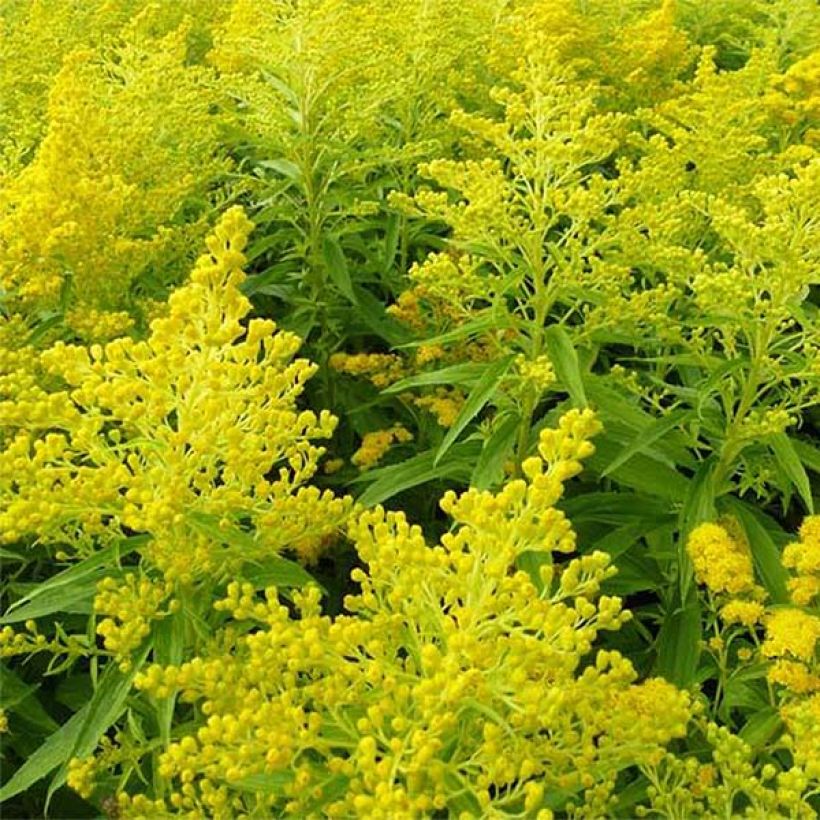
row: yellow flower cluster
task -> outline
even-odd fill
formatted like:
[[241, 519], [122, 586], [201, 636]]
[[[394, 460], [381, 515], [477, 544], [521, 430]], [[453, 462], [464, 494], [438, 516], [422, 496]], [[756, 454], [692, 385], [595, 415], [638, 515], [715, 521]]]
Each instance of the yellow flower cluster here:
[[108, 616], [99, 621], [96, 631], [104, 640], [104, 647], [128, 669], [128, 658], [149, 633], [151, 620], [160, 619], [177, 608], [178, 603], [172, 599], [166, 612], [161, 610], [161, 605], [167, 601], [173, 589], [166, 584], [153, 582], [147, 578], [140, 578], [132, 572], [121, 583], [109, 576], [99, 583], [94, 601], [94, 612], [100, 616]]
[[799, 541], [789, 545], [783, 550], [783, 565], [792, 570], [793, 576], [789, 582], [789, 588], [793, 602], [800, 606], [820, 605], [820, 516], [808, 516], [801, 525]]
[[730, 625], [735, 624], [739, 624], [746, 627], [752, 627], [761, 622], [766, 611], [764, 604], [759, 601], [751, 600], [732, 599], [720, 609], [720, 615], [725, 624]]
[[820, 643], [820, 617], [816, 609], [820, 587], [820, 516], [808, 516], [801, 526], [799, 540], [787, 546], [783, 553], [783, 564], [793, 572], [788, 584], [793, 606], [772, 608], [765, 619], [765, 640], [761, 648], [763, 656], [772, 661], [768, 673], [769, 681], [783, 687], [783, 696], [789, 704], [786, 708], [790, 712], [811, 714], [811, 707], [800, 705], [807, 696], [820, 691], [820, 659], [817, 654]]
[[787, 657], [808, 662], [814, 661], [815, 655], [815, 648], [820, 637], [820, 617], [811, 614], [795, 608], [779, 608], [771, 611], [765, 619], [766, 639], [762, 648], [763, 654], [768, 657]]
[[[670, 440], [634, 441], [606, 474], [615, 486], [657, 447], [679, 466], [708, 459], [719, 506], [734, 491], [784, 497], [783, 434], [819, 398], [820, 336], [816, 307], [820, 197], [820, 5], [809, 0], [466, 0], [337, 0], [5, 0], [0, 15], [0, 542], [22, 560], [2, 598], [35, 595], [51, 560], [83, 559], [101, 573], [86, 632], [66, 634], [61, 609], [0, 631], [0, 658], [15, 660], [28, 689], [39, 669], [27, 656], [50, 653], [49, 673], [82, 662], [117, 683], [123, 699], [89, 758], [90, 724], [82, 726], [79, 758], [56, 775], [105, 814], [138, 817], [583, 818], [614, 816], [815, 817], [820, 795], [820, 517], [809, 517], [783, 556], [791, 601], [767, 603], [742, 526], [730, 518], [698, 526], [685, 544], [705, 600], [711, 658], [696, 670], [716, 680], [709, 717], [746, 725], [739, 736], [709, 720], [694, 693], [640, 674], [619, 651], [647, 630], [613, 636], [631, 617], [610, 586], [616, 569], [602, 550], [576, 554], [576, 534], [559, 504], [602, 427], [592, 411], [573, 410], [536, 436], [558, 390], [613, 415], [661, 409]], [[349, 479], [342, 457], [319, 466], [337, 419], [303, 404], [316, 366], [297, 356], [301, 340], [252, 312], [250, 293], [265, 294], [316, 342], [329, 396], [342, 376], [364, 377], [409, 419], [427, 412], [443, 427], [485, 400], [465, 437], [486, 444], [474, 474], [479, 487], [444, 494], [433, 537], [401, 512], [359, 509], [323, 488]], [[305, 578], [280, 552], [311, 561], [347, 532], [356, 561], [341, 606], [336, 569], [327, 606], [317, 584], [294, 591], [279, 573]], [[364, 471], [415, 433], [398, 424], [366, 434], [350, 462]], [[391, 319], [403, 322], [404, 352], [355, 353], [372, 330], [392, 345]], [[261, 279], [244, 278], [250, 221], [231, 201], [250, 201], [266, 235], [247, 252]], [[626, 524], [619, 532], [665, 556], [667, 508], [650, 534]], [[405, 392], [385, 389], [434, 368], [446, 371]], [[6, 792], [56, 756], [55, 738]], [[380, 320], [373, 299], [397, 290], [407, 286]], [[204, 237], [222, 214], [188, 280], [192, 250]], [[642, 490], [629, 516], [650, 508]]]
[[404, 365], [400, 357], [394, 354], [386, 354], [366, 353], [356, 354], [334, 353], [329, 360], [329, 366], [338, 371], [349, 375], [360, 376], [366, 376], [376, 387], [383, 388], [402, 378], [405, 374]]
[[[820, 538], [817, 516], [809, 516], [803, 523], [798, 541], [785, 547], [782, 563], [794, 573], [789, 583], [792, 605], [763, 605], [764, 594], [755, 587], [746, 550], [740, 550], [744, 558], [738, 558], [738, 540], [719, 524], [703, 524], [693, 532], [689, 544], [697, 579], [723, 602], [727, 594], [739, 595], [720, 606], [720, 617], [726, 626], [739, 625], [747, 629], [759, 651], [738, 650], [738, 659], [765, 664], [769, 684], [777, 687], [776, 701], [772, 696], [787, 730], [783, 742], [792, 755], [792, 767], [754, 774], [750, 748], [738, 746], [741, 757], [722, 754], [715, 757], [722, 780], [705, 797], [713, 802], [719, 797], [723, 805], [732, 806], [728, 765], [733, 766], [749, 799], [767, 813], [785, 812], [799, 816], [813, 816], [804, 797], [816, 787], [820, 772], [818, 765], [817, 725], [820, 693], [820, 618], [812, 608], [816, 600], [816, 579]], [[667, 800], [691, 787], [691, 771], [684, 778], [680, 762], [666, 761], [681, 776], [680, 788], [658, 790]], [[761, 625], [764, 633], [763, 642], [756, 636]], [[717, 640], [722, 651], [725, 640], [719, 636]], [[771, 789], [762, 782], [773, 780]]]
[[18, 656], [28, 656], [42, 652], [57, 656], [65, 655], [71, 661], [89, 655], [87, 638], [82, 635], [70, 635], [64, 636], [59, 634], [50, 639], [45, 635], [41, 633], [35, 621], [30, 620], [25, 622], [23, 630], [17, 631], [9, 625], [4, 626], [0, 631], [0, 658], [10, 658]]
[[[188, 283], [171, 295], [167, 317], [155, 319], [146, 341], [125, 338], [87, 348], [59, 343], [40, 355], [40, 364], [65, 386], [53, 391], [25, 390], [3, 405], [3, 424], [16, 427], [0, 457], [0, 530], [6, 543], [31, 534], [42, 541], [70, 543], [81, 552], [132, 531], [152, 534], [144, 553], [168, 580], [188, 581], [231, 570], [237, 563], [289, 548], [310, 553], [342, 523], [351, 504], [306, 484], [316, 471], [322, 451], [311, 440], [330, 436], [337, 422], [330, 414], [298, 410], [296, 401], [315, 368], [305, 360], [293, 358], [300, 344], [298, 337], [278, 331], [270, 320], [246, 319], [251, 304], [241, 292], [244, 247], [251, 225], [240, 209], [230, 209], [208, 239], [208, 253], [199, 259]], [[253, 535], [239, 526], [254, 525]]]
[[735, 595], [753, 592], [755, 587], [752, 559], [747, 546], [734, 537], [721, 524], [705, 523], [695, 528], [690, 534], [687, 543], [687, 550], [692, 560], [696, 580], [707, 587], [712, 593]]
[[412, 403], [416, 406], [426, 410], [433, 414], [439, 424], [443, 427], [449, 427], [454, 424], [461, 410], [465, 400], [463, 392], [457, 388], [438, 387], [429, 395], [416, 396], [412, 397]]
[[529, 360], [520, 353], [515, 362], [515, 367], [521, 383], [521, 393], [532, 392], [539, 396], [552, 385], [556, 382], [556, 375], [551, 361], [548, 356], [542, 354], [533, 360]]
[[391, 447], [396, 444], [405, 443], [413, 439], [412, 434], [401, 425], [397, 424], [388, 429], [370, 432], [364, 435], [360, 446], [351, 458], [351, 462], [363, 471], [368, 469], [378, 463]]
[[[758, 763], [751, 745], [725, 727], [699, 717], [694, 722], [706, 741], [711, 757], [704, 761], [701, 756], [679, 756], [667, 753], [658, 765], [643, 768], [651, 784], [647, 789], [648, 805], [637, 806], [637, 817], [654, 816], [692, 818], [738, 817], [737, 806], [742, 800], [746, 817], [816, 817], [811, 803], [812, 785], [817, 775], [815, 762], [805, 755], [810, 751], [816, 735], [801, 738], [801, 745], [792, 767], [780, 768], [770, 762]], [[788, 724], [797, 727], [808, 715], [801, 713]]]
[[[219, 99], [211, 88], [209, 71], [191, 61], [191, 42], [196, 28], [208, 19], [204, 12], [198, 24], [157, 4], [146, 4], [137, 12], [108, 8], [108, 27], [119, 17], [121, 24], [94, 39], [92, 31], [82, 35], [82, 12], [78, 12], [76, 37], [89, 36], [89, 47], [80, 44], [65, 54], [58, 72], [49, 80], [45, 131], [31, 160], [21, 165], [0, 189], [0, 280], [10, 307], [27, 315], [68, 310], [67, 324], [84, 339], [107, 339], [129, 327], [128, 313], [138, 313], [132, 288], [146, 271], [166, 287], [184, 275], [189, 246], [206, 231], [208, 190], [229, 167], [218, 146], [219, 125], [212, 113]], [[27, 28], [18, 22], [11, 39], [26, 36]], [[197, 1], [195, 10], [205, 12], [206, 3]]]
[[[167, 801], [119, 796], [123, 816], [158, 816], [169, 812], [225, 818], [252, 814], [375, 818], [422, 817], [444, 810], [455, 816], [552, 816], [548, 796], [585, 790], [592, 802], [611, 808], [616, 776], [624, 768], [658, 761], [670, 739], [683, 736], [690, 713], [689, 696], [659, 678], [638, 684], [631, 664], [615, 651], [591, 652], [600, 630], [616, 630], [628, 619], [619, 599], [601, 594], [601, 583], [614, 572], [605, 553], [591, 553], [559, 565], [550, 560], [554, 551], [570, 551], [575, 541], [568, 521], [554, 506], [566, 481], [593, 449], [587, 438], [599, 428], [591, 412], [574, 412], [541, 437], [540, 455], [527, 462], [527, 478], [511, 482], [497, 494], [475, 491], [446, 495], [441, 503], [455, 527], [432, 548], [403, 514], [376, 509], [358, 515], [349, 528], [364, 568], [351, 573], [361, 591], [345, 598], [346, 615], [322, 615], [318, 588], [309, 587], [294, 596], [298, 618], [273, 587], [258, 597], [252, 585], [232, 584], [217, 609], [231, 613], [235, 625], [247, 624], [209, 654], [173, 667], [151, 666], [136, 678], [138, 688], [161, 700], [178, 691], [184, 701], [199, 703], [203, 724], [167, 746], [158, 771], [174, 788]], [[521, 560], [533, 553], [543, 559], [534, 575], [519, 568]], [[271, 785], [254, 791], [253, 783]]]
[[98, 784], [98, 777], [117, 766], [137, 766], [144, 750], [140, 741], [123, 732], [116, 732], [113, 737], [104, 736], [101, 740], [99, 748], [95, 756], [82, 759], [74, 758], [69, 761], [66, 781], [69, 786], [84, 798], [90, 798]]
[[774, 116], [793, 128], [800, 128], [803, 132], [803, 138], [807, 144], [820, 148], [820, 51], [814, 51], [805, 58], [794, 63], [781, 75], [772, 79], [770, 91], [764, 100]]
[[807, 779], [820, 780], [820, 734], [817, 729], [820, 724], [820, 694], [815, 694], [805, 699], [797, 701], [786, 706], [782, 711], [785, 722], [793, 738], [793, 747], [795, 762], [804, 769]]

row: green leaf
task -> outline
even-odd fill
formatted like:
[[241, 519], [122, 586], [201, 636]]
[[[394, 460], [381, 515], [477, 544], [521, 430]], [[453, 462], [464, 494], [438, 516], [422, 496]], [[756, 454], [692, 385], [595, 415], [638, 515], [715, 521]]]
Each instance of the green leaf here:
[[316, 583], [312, 576], [297, 563], [277, 555], [272, 555], [265, 558], [264, 563], [244, 565], [241, 573], [243, 578], [254, 585], [255, 589], [262, 589], [273, 586], [280, 587], [302, 587], [312, 583]]
[[57, 762], [61, 767], [52, 780], [48, 788], [47, 803], [58, 788], [64, 784], [68, 770], [68, 762], [72, 757], [83, 758], [92, 753], [103, 735], [124, 712], [127, 698], [131, 691], [133, 680], [142, 667], [151, 645], [145, 647], [134, 661], [128, 672], [121, 672], [117, 665], [109, 664], [100, 679], [99, 684], [93, 696], [86, 706], [73, 717], [82, 716], [82, 720], [78, 724], [72, 735], [73, 743], [67, 756]]
[[[184, 656], [186, 610], [182, 609], [169, 615], [152, 628], [153, 646], [153, 661], [164, 666], [181, 664]], [[167, 697], [158, 700], [155, 705], [160, 736], [165, 746], [170, 743], [176, 699], [176, 693], [172, 693]]]
[[552, 556], [550, 552], [546, 551], [526, 550], [519, 555], [516, 560], [516, 567], [529, 575], [531, 581], [539, 593], [543, 590], [544, 584], [540, 572], [541, 567], [552, 563]]
[[461, 816], [465, 813], [469, 816], [480, 817], [483, 813], [481, 804], [468, 784], [452, 769], [448, 768], [444, 776], [445, 785], [450, 796], [447, 802], [449, 816]]
[[761, 750], [779, 733], [783, 726], [781, 715], [778, 710], [773, 707], [768, 707], [752, 715], [739, 733], [740, 738], [751, 746], [753, 750]]
[[768, 707], [768, 702], [765, 689], [759, 686], [755, 686], [730, 677], [726, 684], [723, 699], [718, 713], [722, 720], [728, 722], [733, 711], [739, 709], [757, 711]]
[[504, 465], [511, 453], [515, 444], [516, 435], [521, 420], [516, 414], [509, 414], [496, 423], [495, 428], [485, 443], [471, 476], [470, 485], [478, 489], [487, 489], [501, 482], [503, 475]]
[[46, 732], [53, 732], [59, 727], [54, 720], [46, 711], [35, 694], [39, 686], [27, 684], [22, 680], [4, 664], [0, 664], [0, 708], [9, 711], [13, 710], [15, 714], [33, 726]]
[[[630, 552], [625, 552], [617, 557], [614, 563], [618, 570], [617, 574], [605, 581], [603, 587], [608, 594], [615, 594], [623, 596], [646, 590], [656, 590], [664, 584], [664, 579], [657, 567], [655, 560], [649, 557], [643, 549], [638, 549]], [[632, 546], [632, 544], [627, 543], [627, 549]]]
[[435, 456], [434, 465], [438, 463], [472, 419], [481, 411], [491, 398], [511, 365], [512, 357], [508, 356], [498, 360], [488, 366], [468, 396], [455, 421], [448, 431], [441, 443]]
[[820, 449], [806, 442], [799, 439], [792, 439], [792, 446], [800, 459], [802, 464], [814, 472], [820, 473]]
[[[640, 491], [648, 495], [664, 498], [677, 503], [686, 496], [688, 485], [687, 479], [663, 462], [642, 453], [638, 453], [612, 471], [610, 475], [617, 482]], [[597, 473], [606, 468], [617, 457], [621, 450], [617, 442], [605, 435], [595, 440], [596, 451], [588, 460], [589, 468]]]
[[10, 606], [4, 616], [0, 620], [0, 624], [10, 624], [57, 612], [76, 612], [87, 613], [91, 611], [90, 604], [93, 598], [97, 582], [103, 578], [110, 567], [118, 562], [119, 558], [130, 553], [150, 540], [150, 536], [144, 535], [126, 539], [103, 550], [49, 579], [28, 592]]
[[656, 670], [668, 680], [683, 688], [689, 687], [695, 680], [701, 652], [702, 631], [700, 606], [695, 590], [691, 588], [685, 601], [680, 598], [680, 590], [676, 590], [672, 610], [667, 612], [658, 636]]
[[729, 512], [735, 516], [742, 525], [750, 546], [754, 563], [763, 584], [774, 603], [787, 603], [789, 599], [787, 587], [788, 573], [782, 563], [780, 551], [767, 529], [761, 521], [756, 511], [744, 502], [727, 496], [723, 503]]
[[294, 182], [299, 182], [302, 177], [301, 169], [293, 162], [284, 158], [279, 159], [261, 160], [255, 164], [260, 167], [272, 170], [281, 175]]
[[400, 393], [412, 388], [425, 386], [445, 384], [449, 385], [464, 384], [470, 384], [479, 379], [486, 369], [486, 365], [478, 363], [469, 363], [450, 366], [437, 370], [423, 373], [403, 379], [385, 388], [381, 392], [387, 395]]
[[[641, 537], [652, 524], [651, 520], [650, 522], [631, 523], [606, 532], [604, 536], [596, 540], [587, 547], [581, 550], [585, 552], [591, 550], [607, 552], [611, 557], [616, 558], [629, 550]], [[657, 574], [654, 578], [657, 582]]]
[[[623, 437], [624, 445], [654, 422], [655, 417], [644, 411], [632, 400], [628, 400], [618, 391], [609, 386], [605, 377], [587, 373], [584, 380], [585, 389], [589, 398], [605, 427], [607, 439]], [[670, 430], [667, 435], [657, 441], [653, 449], [667, 459], [670, 464], [695, 470], [698, 464], [689, 450], [689, 438], [680, 431]]]
[[216, 542], [240, 548], [253, 549], [259, 548], [253, 533], [246, 532], [234, 526], [220, 526], [221, 519], [217, 516], [197, 511], [189, 511], [186, 515], [187, 522], [202, 534]]
[[484, 333], [493, 330], [500, 330], [495, 317], [491, 315], [485, 315], [475, 320], [464, 324], [452, 330], [431, 338], [427, 338], [411, 341], [398, 346], [402, 348], [411, 348], [423, 345], [444, 345], [470, 336]]
[[232, 788], [247, 792], [277, 795], [282, 794], [285, 788], [292, 782], [294, 777], [293, 772], [289, 771], [276, 771], [278, 772], [256, 774], [245, 777], [237, 781], [228, 781]]
[[669, 432], [679, 426], [690, 413], [683, 411], [678, 411], [653, 421], [645, 428], [637, 433], [633, 439], [613, 460], [601, 473], [601, 477], [605, 477], [627, 462], [636, 455], [643, 452]]
[[357, 308], [356, 316], [361, 323], [391, 345], [398, 346], [406, 343], [410, 340], [411, 334], [407, 328], [385, 312], [384, 302], [362, 287], [356, 287], [355, 292], [357, 299]]
[[588, 403], [577, 354], [571, 339], [565, 330], [560, 325], [552, 325], [545, 330], [545, 338], [548, 354], [560, 383], [569, 393], [574, 405], [581, 408], [586, 407]]
[[786, 476], [796, 488], [804, 503], [809, 514], [814, 514], [814, 508], [810, 482], [804, 466], [790, 438], [784, 433], [778, 433], [770, 436], [770, 447], [779, 465]]
[[325, 237], [322, 244], [322, 250], [326, 268], [331, 280], [338, 290], [352, 303], [356, 304], [357, 300], [344, 254], [337, 240], [332, 237]]
[[404, 221], [404, 217], [396, 213], [392, 213], [387, 218], [384, 243], [384, 252], [382, 268], [382, 273], [387, 274], [391, 269], [395, 263], [400, 241], [402, 228]]
[[36, 599], [8, 613], [0, 619], [0, 624], [13, 624], [55, 613], [68, 614], [90, 614], [93, 610], [93, 602], [96, 592], [97, 582], [106, 575], [101, 570], [96, 577], [79, 581], [72, 587], [62, 587], [48, 590], [36, 597]]
[[594, 521], [615, 526], [634, 524], [653, 526], [667, 521], [670, 515], [669, 504], [661, 498], [636, 494], [624, 491], [586, 493], [562, 500], [560, 506], [573, 522]]
[[465, 442], [452, 448], [450, 456], [445, 462], [435, 464], [435, 451], [427, 451], [398, 464], [369, 471], [359, 480], [376, 479], [361, 495], [358, 500], [363, 506], [368, 507], [381, 503], [401, 492], [433, 480], [445, 478], [457, 478], [467, 483], [481, 446], [476, 442]]
[[82, 726], [88, 715], [90, 704], [88, 704], [56, 731], [35, 751], [0, 789], [0, 803], [24, 791], [62, 764], [70, 759]]

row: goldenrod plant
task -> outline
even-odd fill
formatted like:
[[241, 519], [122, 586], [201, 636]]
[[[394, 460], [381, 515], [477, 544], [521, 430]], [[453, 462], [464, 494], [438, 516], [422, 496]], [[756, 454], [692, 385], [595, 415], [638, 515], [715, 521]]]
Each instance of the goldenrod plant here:
[[613, 818], [816, 817], [820, 812], [820, 527], [820, 258], [820, 6], [813, 0], [415, 0], [5, 0], [0, 3], [0, 805], [4, 817]]

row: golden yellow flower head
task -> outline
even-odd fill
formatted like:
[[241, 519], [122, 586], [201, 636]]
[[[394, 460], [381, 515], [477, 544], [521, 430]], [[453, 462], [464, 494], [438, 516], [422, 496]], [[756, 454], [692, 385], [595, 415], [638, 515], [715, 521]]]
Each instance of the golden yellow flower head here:
[[752, 560], [746, 548], [730, 535], [724, 527], [713, 523], [704, 523], [695, 528], [690, 534], [687, 543], [687, 551], [692, 560], [696, 579], [715, 594], [726, 593], [733, 595], [751, 592], [755, 586]]
[[765, 613], [765, 608], [763, 604], [757, 601], [751, 601], [732, 599], [720, 609], [720, 617], [727, 625], [738, 624], [748, 627], [754, 626], [762, 621]]
[[775, 658], [782, 657], [808, 661], [813, 660], [816, 646], [820, 636], [820, 617], [796, 608], [787, 607], [771, 610], [764, 621], [766, 638], [762, 648], [764, 655]]
[[800, 530], [800, 538], [798, 542], [788, 545], [783, 552], [783, 564], [793, 571], [793, 576], [788, 583], [792, 599], [796, 605], [807, 606], [820, 598], [820, 516], [809, 516], [804, 521]]
[[[87, 348], [59, 343], [40, 355], [39, 363], [64, 386], [51, 392], [29, 390], [16, 397], [17, 415], [6, 412], [6, 424], [15, 419], [17, 428], [0, 457], [0, 538], [10, 541], [31, 533], [43, 541], [63, 541], [81, 551], [131, 532], [151, 534], [144, 553], [167, 579], [189, 581], [273, 550], [294, 549], [309, 554], [343, 522], [351, 503], [306, 485], [316, 472], [323, 449], [312, 442], [331, 436], [337, 421], [328, 413], [298, 409], [297, 399], [315, 368], [309, 361], [294, 358], [301, 341], [295, 335], [279, 331], [271, 320], [247, 319], [251, 303], [242, 293], [244, 250], [252, 224], [239, 207], [227, 211], [207, 241], [208, 253], [198, 259], [188, 283], [171, 294], [167, 315], [152, 322], [148, 339], [125, 338]], [[253, 536], [240, 532], [249, 522], [254, 526]]]
[[[354, 517], [349, 530], [362, 564], [350, 576], [360, 589], [345, 599], [346, 613], [332, 618], [321, 613], [319, 589], [310, 586], [294, 597], [295, 608], [284, 605], [274, 587], [259, 595], [251, 584], [232, 583], [216, 608], [258, 628], [237, 630], [210, 654], [174, 667], [150, 666], [135, 679], [138, 688], [162, 699], [177, 691], [183, 700], [200, 702], [203, 723], [167, 746], [160, 759], [160, 772], [173, 789], [165, 808], [192, 813], [219, 813], [243, 792], [243, 779], [258, 774], [275, 775], [283, 788], [261, 795], [266, 814], [308, 815], [316, 804], [329, 817], [423, 817], [438, 811], [458, 812], [465, 798], [478, 814], [500, 813], [511, 794], [533, 816], [549, 817], [544, 796], [559, 788], [606, 787], [622, 767], [656, 760], [671, 739], [685, 735], [691, 708], [688, 694], [657, 678], [635, 685], [636, 671], [618, 652], [593, 650], [601, 630], [617, 630], [628, 618], [618, 598], [601, 594], [601, 585], [613, 572], [608, 555], [596, 551], [554, 567], [548, 553], [572, 548], [570, 523], [551, 504], [571, 472], [560, 468], [588, 454], [587, 439], [597, 428], [591, 413], [571, 413], [543, 443], [550, 462], [529, 465], [530, 479], [513, 481], [497, 493], [470, 491], [441, 500], [454, 525], [434, 546], [400, 513], [374, 509]], [[518, 559], [533, 553], [543, 558], [540, 571], [524, 572]], [[328, 773], [346, 785], [336, 792], [327, 787]]]
[[366, 470], [378, 463], [391, 447], [400, 443], [405, 443], [412, 440], [412, 434], [401, 425], [397, 424], [388, 429], [370, 432], [364, 435], [360, 447], [351, 458], [351, 462], [362, 470]]

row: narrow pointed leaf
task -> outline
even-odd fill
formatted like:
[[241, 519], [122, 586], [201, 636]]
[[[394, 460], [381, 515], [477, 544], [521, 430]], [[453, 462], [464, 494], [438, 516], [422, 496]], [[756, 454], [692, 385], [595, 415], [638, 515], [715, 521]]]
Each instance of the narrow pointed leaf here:
[[586, 407], [588, 403], [578, 358], [571, 339], [566, 331], [557, 324], [548, 328], [545, 332], [547, 351], [561, 385], [569, 393], [574, 405], [578, 407]]
[[440, 461], [465, 428], [490, 400], [510, 366], [512, 357], [505, 357], [488, 366], [467, 398], [457, 418], [446, 434], [436, 454], [434, 462], [436, 465]]
[[784, 433], [771, 435], [770, 446], [779, 465], [788, 479], [793, 483], [805, 505], [809, 514], [814, 514], [814, 507], [810, 483], [806, 470], [790, 438]]

